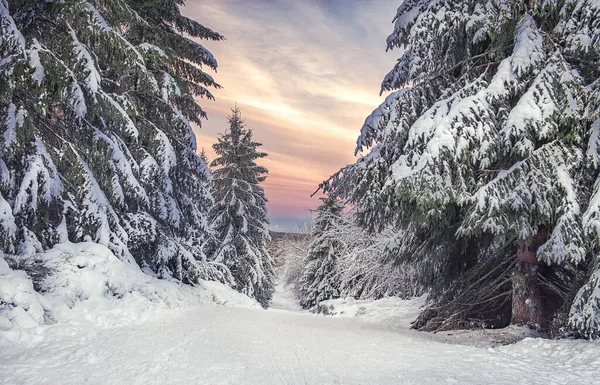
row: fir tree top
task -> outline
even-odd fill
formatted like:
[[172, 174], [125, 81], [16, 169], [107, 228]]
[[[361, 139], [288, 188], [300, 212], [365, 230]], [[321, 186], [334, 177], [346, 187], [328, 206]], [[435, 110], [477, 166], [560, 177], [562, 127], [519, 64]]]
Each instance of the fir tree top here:
[[211, 167], [220, 167], [213, 172], [217, 178], [233, 178], [243, 180], [252, 184], [257, 184], [265, 180], [268, 169], [255, 163], [256, 159], [266, 157], [267, 153], [255, 150], [263, 144], [253, 141], [253, 134], [251, 130], [245, 129], [246, 125], [242, 118], [240, 109], [236, 106], [228, 118], [229, 128], [225, 133], [218, 138], [218, 142], [213, 145], [214, 150], [218, 157], [211, 162]]

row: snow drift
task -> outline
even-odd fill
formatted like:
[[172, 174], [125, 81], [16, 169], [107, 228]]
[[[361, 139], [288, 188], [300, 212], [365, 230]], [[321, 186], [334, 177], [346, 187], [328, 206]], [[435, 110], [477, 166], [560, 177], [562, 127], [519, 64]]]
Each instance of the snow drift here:
[[376, 300], [357, 300], [352, 297], [322, 301], [316, 307], [314, 311], [327, 315], [346, 317], [357, 317], [363, 321], [393, 329], [410, 329], [411, 325], [417, 318], [425, 306], [427, 299], [427, 294], [412, 299], [404, 300], [397, 297], [389, 297]]
[[48, 274], [38, 284], [40, 293], [36, 292], [32, 278], [24, 271], [11, 269], [5, 259], [0, 256], [0, 338], [21, 339], [24, 330], [55, 322], [78, 322], [90, 320], [104, 327], [109, 327], [119, 324], [141, 322], [149, 311], [188, 307], [200, 304], [213, 304], [229, 306], [260, 307], [255, 301], [220, 283], [204, 281], [195, 286], [157, 278], [141, 271], [137, 266], [123, 262], [106, 247], [95, 243], [63, 243], [35, 257], [48, 269]]

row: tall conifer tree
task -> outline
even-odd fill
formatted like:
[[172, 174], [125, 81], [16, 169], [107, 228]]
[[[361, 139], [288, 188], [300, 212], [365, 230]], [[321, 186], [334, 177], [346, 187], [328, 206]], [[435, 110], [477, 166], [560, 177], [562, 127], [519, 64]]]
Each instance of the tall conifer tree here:
[[[593, 0], [484, 0], [405, 0], [398, 10], [393, 33], [388, 38], [388, 49], [404, 48], [401, 58], [382, 83], [382, 91], [392, 91], [383, 104], [366, 119], [355, 151], [368, 149], [368, 153], [323, 184], [326, 191], [349, 198], [356, 204], [361, 224], [371, 231], [380, 231], [388, 226], [397, 226], [403, 238], [392, 252], [398, 262], [419, 267], [424, 285], [434, 289], [433, 304], [417, 325], [430, 324], [431, 328], [450, 327], [471, 316], [496, 321], [507, 311], [512, 322], [546, 329], [555, 314], [570, 313], [569, 325], [584, 336], [597, 335], [600, 328], [598, 165], [600, 57], [600, 2]], [[577, 294], [581, 274], [588, 281]]]
[[339, 297], [339, 284], [336, 274], [336, 266], [337, 260], [343, 251], [343, 246], [340, 236], [343, 221], [342, 214], [343, 207], [336, 198], [325, 198], [317, 210], [317, 216], [311, 232], [312, 240], [309, 248], [305, 270], [300, 282], [301, 306], [306, 309], [312, 308], [322, 301]]
[[266, 205], [267, 201], [261, 183], [266, 179], [267, 169], [257, 164], [256, 160], [265, 157], [266, 153], [257, 150], [261, 144], [253, 140], [253, 132], [246, 128], [240, 110], [236, 107], [229, 118], [229, 130], [218, 138], [218, 142], [213, 147], [217, 156], [210, 165], [215, 168], [213, 175], [215, 205], [211, 211], [211, 228], [213, 235], [206, 244], [207, 249], [212, 261], [227, 266], [232, 274], [237, 290], [257, 300], [263, 307], [267, 307], [272, 296], [274, 285], [273, 262], [268, 251], [270, 236]]
[[3, 57], [0, 66], [0, 245], [6, 253], [27, 254], [42, 251], [61, 241], [93, 241], [107, 246], [123, 261], [138, 264], [147, 271], [162, 277], [174, 277], [186, 282], [196, 282], [199, 278], [226, 279], [226, 269], [207, 262], [200, 247], [208, 231], [207, 211], [212, 203], [209, 169], [196, 152], [196, 139], [189, 122], [199, 123], [204, 114], [195, 97], [214, 98], [208, 88], [219, 87], [203, 68], [217, 69], [217, 61], [196, 39], [222, 40], [221, 35], [182, 15], [179, 8], [185, 1], [126, 0], [14, 1], [0, 0], [0, 51]]

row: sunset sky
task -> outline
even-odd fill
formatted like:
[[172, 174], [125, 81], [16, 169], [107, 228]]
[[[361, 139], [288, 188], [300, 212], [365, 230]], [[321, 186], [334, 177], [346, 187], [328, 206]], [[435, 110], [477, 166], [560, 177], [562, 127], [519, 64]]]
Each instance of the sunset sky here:
[[196, 127], [199, 147], [204, 147], [210, 159], [214, 158], [211, 145], [227, 127], [226, 117], [236, 102], [240, 108], [249, 128], [253, 129], [255, 139], [264, 144], [263, 149], [270, 155], [261, 162], [271, 171], [265, 185], [271, 222], [273, 230], [292, 230], [298, 221], [309, 216], [307, 209], [317, 207], [319, 199], [309, 197], [321, 181], [346, 164], [352, 162], [356, 138], [364, 120], [383, 99], [379, 94], [379, 87], [384, 75], [392, 68], [398, 56], [397, 52], [385, 52], [385, 40], [392, 30], [392, 20], [401, 0], [206, 0], [202, 1], [188, 0], [183, 13], [226, 36], [226, 41], [201, 43], [217, 57], [219, 68], [214, 77], [224, 88], [214, 92], [217, 102], [201, 101], [209, 116], [201, 128]]

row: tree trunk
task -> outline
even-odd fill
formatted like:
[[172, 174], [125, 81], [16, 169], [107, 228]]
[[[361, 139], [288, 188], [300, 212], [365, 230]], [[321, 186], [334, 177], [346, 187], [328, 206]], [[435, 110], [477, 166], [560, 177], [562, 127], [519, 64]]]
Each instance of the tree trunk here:
[[548, 313], [545, 299], [539, 282], [537, 273], [539, 265], [536, 255], [537, 250], [546, 240], [548, 232], [544, 229], [538, 232], [532, 239], [529, 245], [525, 244], [520, 246], [517, 252], [517, 258], [513, 282], [512, 313], [511, 324], [528, 326], [538, 330], [546, 328], [548, 324]]

